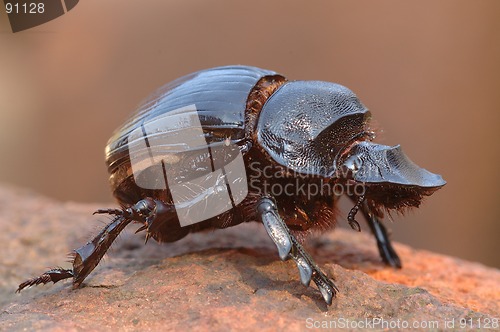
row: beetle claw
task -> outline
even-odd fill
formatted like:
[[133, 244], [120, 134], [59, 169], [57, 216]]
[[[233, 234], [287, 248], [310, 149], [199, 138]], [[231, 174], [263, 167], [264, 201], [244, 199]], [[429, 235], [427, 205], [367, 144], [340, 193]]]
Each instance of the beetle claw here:
[[309, 287], [311, 279], [315, 282], [325, 301], [330, 306], [333, 298], [339, 290], [334, 284], [317, 266], [301, 245], [290, 232], [286, 224], [279, 215], [277, 207], [273, 199], [267, 197], [263, 197], [257, 206], [257, 210], [266, 229], [269, 235], [276, 245], [278, 249], [280, 257], [283, 260], [290, 258], [294, 260], [298, 268], [302, 284]]
[[146, 245], [148, 241], [151, 237], [151, 233], [147, 232], [146, 235], [145, 239], [145, 243]]
[[292, 257], [296, 263], [298, 268], [301, 275], [301, 280], [304, 285], [307, 286], [309, 285], [311, 278], [314, 282], [320, 291], [327, 305], [331, 305], [333, 299], [339, 291], [338, 289], [331, 279], [328, 278], [319, 268], [312, 259], [298, 242], [294, 242], [294, 246], [295, 250], [293, 252]]
[[146, 225], [144, 225], [142, 226], [135, 231], [134, 234], [136, 234], [142, 231], [143, 231], [149, 227]]
[[361, 228], [358, 222], [354, 219], [353, 220], [349, 220], [348, 222], [350, 226], [353, 230], [355, 230], [359, 232], [361, 232]]
[[135, 234], [136, 234], [142, 231], [147, 230], [146, 233], [144, 245], [145, 243], [145, 246], [151, 237], [151, 232], [149, 232], [149, 226], [150, 225], [146, 224], [137, 229], [134, 233]]
[[314, 281], [321, 293], [325, 301], [328, 305], [331, 305], [333, 299], [339, 291], [338, 289], [333, 282], [320, 271], [318, 273], [317, 271], [313, 277]]

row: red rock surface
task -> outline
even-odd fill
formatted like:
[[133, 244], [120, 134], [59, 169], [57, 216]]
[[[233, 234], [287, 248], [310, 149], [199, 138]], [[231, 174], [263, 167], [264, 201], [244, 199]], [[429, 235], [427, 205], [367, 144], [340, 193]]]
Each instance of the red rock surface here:
[[479, 264], [415, 249], [395, 243], [404, 264], [403, 270], [388, 269], [380, 262], [374, 241], [369, 235], [341, 229], [309, 241], [308, 250], [326, 273], [333, 277], [341, 292], [328, 308], [315, 287], [304, 288], [300, 283], [297, 269], [292, 261], [280, 262], [273, 243], [259, 224], [240, 225], [226, 230], [194, 235], [172, 244], [159, 245], [151, 241], [144, 247], [142, 236], [134, 235], [135, 226], [130, 226], [113, 247], [110, 253], [89, 277], [80, 289], [72, 290], [69, 281], [30, 288], [19, 294], [13, 293], [20, 282], [57, 265], [70, 266], [64, 262], [66, 253], [84, 244], [107, 218], [90, 216], [93, 210], [104, 206], [57, 202], [19, 189], [0, 187], [0, 303], [0, 330], [174, 330], [306, 330], [317, 325], [349, 323], [350, 329], [367, 327], [383, 328], [382, 323], [401, 329], [407, 324], [442, 329], [453, 325], [458, 330], [463, 322], [469, 327], [491, 327], [499, 331], [500, 271]]

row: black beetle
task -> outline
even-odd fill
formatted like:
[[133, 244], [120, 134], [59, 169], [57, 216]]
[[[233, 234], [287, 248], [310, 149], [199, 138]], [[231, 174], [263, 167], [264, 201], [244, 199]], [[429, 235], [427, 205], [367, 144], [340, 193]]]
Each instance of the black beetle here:
[[338, 290], [334, 284], [316, 265], [300, 244], [312, 230], [329, 230], [335, 226], [335, 204], [341, 194], [347, 194], [355, 203], [347, 217], [350, 226], [359, 231], [360, 226], [354, 217], [360, 209], [376, 239], [381, 257], [390, 266], [401, 268], [400, 259], [392, 247], [385, 228], [379, 221], [385, 212], [419, 206], [424, 196], [430, 195], [446, 183], [441, 177], [417, 166], [406, 157], [399, 146], [390, 147], [373, 143], [374, 133], [369, 127], [370, 112], [349, 89], [337, 84], [317, 81], [290, 81], [275, 72], [247, 66], [227, 66], [200, 71], [171, 82], [154, 94], [126, 124], [114, 133], [106, 148], [106, 158], [112, 191], [122, 208], [99, 210], [95, 213], [114, 215], [112, 221], [91, 241], [74, 251], [73, 270], [56, 268], [19, 285], [18, 292], [25, 287], [73, 277], [73, 287], [78, 287], [99, 262], [118, 234], [133, 220], [143, 225], [136, 231], [146, 231], [146, 241], [151, 237], [160, 242], [174, 242], [193, 232], [216, 228], [224, 228], [251, 221], [261, 221], [277, 247], [282, 261], [291, 258], [297, 263], [302, 283], [307, 286], [313, 279], [328, 305]]

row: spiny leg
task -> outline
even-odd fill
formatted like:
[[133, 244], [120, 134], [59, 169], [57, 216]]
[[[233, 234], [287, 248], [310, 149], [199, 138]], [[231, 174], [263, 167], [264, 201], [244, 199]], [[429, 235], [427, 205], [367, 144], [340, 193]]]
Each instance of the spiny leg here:
[[69, 278], [73, 278], [73, 287], [76, 289], [98, 264], [112, 243], [120, 233], [131, 220], [122, 216], [117, 216], [98, 233], [96, 237], [83, 246], [77, 249], [72, 253], [73, 259], [73, 270], [58, 268], [49, 270], [38, 277], [28, 280], [20, 284], [16, 292], [19, 292], [26, 287], [51, 282], [55, 283], [61, 280]]
[[322, 272], [302, 246], [290, 232], [287, 226], [279, 214], [275, 201], [269, 197], [262, 197], [257, 206], [257, 211], [269, 235], [276, 245], [278, 249], [279, 255], [282, 260], [286, 260], [291, 257], [295, 262], [298, 268], [302, 284], [309, 286], [311, 279], [314, 281], [321, 293], [326, 303], [330, 305], [338, 290], [334, 283]]
[[73, 270], [74, 274], [73, 283], [73, 287], [77, 288], [98, 264], [113, 242], [121, 232], [132, 220], [121, 216], [117, 216], [95, 237], [85, 245], [75, 250], [75, 256], [73, 262]]
[[58, 268], [54, 268], [44, 273], [38, 277], [33, 278], [21, 283], [16, 291], [18, 294], [23, 288], [30, 287], [35, 285], [44, 284], [51, 282], [55, 283], [61, 280], [74, 277], [73, 270]]
[[[356, 202], [355, 208], [351, 209], [351, 213], [356, 207], [356, 213], [358, 209], [360, 209], [366, 220], [377, 242], [377, 246], [381, 257], [386, 264], [393, 267], [398, 268], [402, 268], [401, 260], [392, 246], [386, 229], [384, 226], [370, 209], [368, 203], [364, 200], [364, 196], [362, 196], [356, 200], [352, 197], [349, 198]], [[352, 217], [354, 218], [355, 213]], [[363, 200], [360, 198], [363, 197]]]
[[146, 224], [148, 231], [146, 238], [146, 242], [157, 227], [161, 226], [163, 218], [165, 214], [171, 214], [171, 207], [160, 201], [148, 197], [141, 200], [131, 207], [120, 211], [115, 209], [99, 210], [94, 213], [105, 213], [116, 216], [111, 223], [106, 226], [94, 239], [75, 251], [75, 258], [73, 262], [73, 269], [74, 275], [73, 284], [75, 288], [79, 286], [88, 275], [97, 265], [113, 242], [125, 227], [132, 221], [138, 221]]
[[52, 269], [37, 277], [28, 280], [20, 284], [16, 292], [20, 292], [24, 288], [35, 285], [44, 284], [51, 282], [55, 283], [64, 279], [73, 278], [73, 287], [77, 288], [98, 264], [113, 242], [125, 227], [133, 220], [143, 222], [149, 224], [147, 221], [154, 221], [157, 215], [163, 212], [162, 206], [157, 206], [163, 203], [149, 198], [145, 198], [131, 207], [122, 209], [102, 209], [98, 210], [93, 214], [107, 214], [115, 216], [109, 224], [104, 227], [93, 239], [83, 246], [77, 249], [72, 253], [73, 261], [73, 270], [58, 268]]

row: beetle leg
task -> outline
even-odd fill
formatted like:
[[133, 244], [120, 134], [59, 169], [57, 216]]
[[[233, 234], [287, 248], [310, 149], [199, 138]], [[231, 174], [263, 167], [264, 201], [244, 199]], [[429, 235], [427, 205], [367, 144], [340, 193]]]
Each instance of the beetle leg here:
[[123, 215], [124, 213], [125, 212], [121, 209], [99, 209], [94, 212], [93, 211], [93, 215], [98, 214], [102, 214], [119, 215]]
[[[132, 220], [121, 215], [116, 215], [109, 224], [104, 227], [93, 239], [83, 246], [77, 249], [72, 253], [73, 259], [73, 270], [58, 268], [49, 270], [38, 277], [30, 279], [20, 284], [16, 292], [20, 292], [23, 288], [35, 285], [45, 284], [51, 281], [55, 283], [61, 280], [73, 277], [73, 287], [77, 288], [98, 264], [115, 239], [119, 234]], [[129, 215], [126, 211], [122, 214]]]
[[147, 243], [149, 239], [154, 235], [152, 234], [157, 234], [162, 227], [167, 223], [170, 223], [176, 219], [175, 207], [171, 204], [167, 204], [160, 200], [154, 200], [154, 207], [147, 214], [143, 221], [144, 225], [137, 229], [135, 233], [137, 233], [146, 230], [146, 235], [145, 242]]
[[116, 216], [113, 220], [100, 231], [93, 239], [83, 246], [75, 250], [74, 249], [73, 271], [74, 275], [73, 282], [73, 287], [77, 288], [83, 281], [93, 270], [98, 264], [113, 242], [121, 232], [133, 219], [126, 218], [122, 216]]
[[385, 263], [393, 267], [397, 268], [401, 268], [402, 266], [401, 260], [393, 247], [391, 243], [385, 227], [377, 218], [374, 214], [370, 215], [368, 211], [367, 216], [368, 223], [377, 241], [377, 245], [379, 250], [380, 255]]
[[280, 258], [284, 261], [291, 257], [295, 262], [299, 270], [302, 285], [309, 286], [311, 279], [315, 282], [325, 301], [330, 306], [332, 301], [338, 290], [334, 283], [322, 272], [302, 246], [290, 232], [288, 227], [279, 214], [274, 200], [268, 197], [262, 197], [257, 206], [257, 210], [268, 234], [277, 246]]
[[361, 210], [377, 242], [377, 246], [381, 257], [386, 264], [395, 268], [401, 268], [402, 266], [401, 260], [393, 247], [390, 241], [387, 231], [385, 227], [371, 211], [366, 201], [361, 205]]
[[159, 229], [167, 223], [177, 219], [176, 218], [175, 209], [173, 205], [164, 202], [160, 200], [156, 200], [150, 197], [146, 197], [127, 209], [100, 209], [94, 212], [94, 214], [103, 214], [118, 215], [144, 224], [134, 232], [137, 233], [146, 230], [145, 242], [147, 243], [150, 238], [159, 231]]
[[55, 268], [48, 271], [39, 276], [28, 280], [20, 284], [15, 292], [18, 293], [23, 289], [27, 287], [30, 287], [34, 285], [45, 284], [49, 282], [55, 283], [61, 280], [74, 277], [73, 270], [59, 268]]

